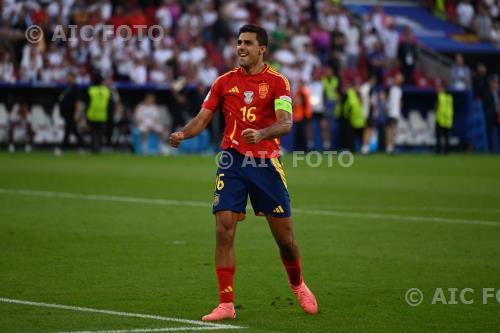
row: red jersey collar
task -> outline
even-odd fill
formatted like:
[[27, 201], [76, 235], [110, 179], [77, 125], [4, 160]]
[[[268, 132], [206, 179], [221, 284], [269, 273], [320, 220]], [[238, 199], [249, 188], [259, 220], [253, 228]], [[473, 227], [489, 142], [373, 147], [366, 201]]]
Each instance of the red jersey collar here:
[[240, 71], [241, 74], [247, 76], [253, 76], [261, 74], [265, 72], [266, 72], [269, 67], [269, 65], [265, 63], [264, 62], [264, 66], [263, 70], [257, 73], [253, 74], [246, 74], [241, 66], [239, 67]]

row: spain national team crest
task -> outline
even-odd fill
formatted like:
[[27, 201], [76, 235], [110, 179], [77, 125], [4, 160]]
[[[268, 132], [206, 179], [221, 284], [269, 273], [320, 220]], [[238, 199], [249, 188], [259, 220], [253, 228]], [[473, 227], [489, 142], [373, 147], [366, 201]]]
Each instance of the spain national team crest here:
[[214, 207], [218, 205], [220, 200], [219, 197], [219, 195], [218, 194], [214, 194], [213, 203], [213, 205]]
[[246, 104], [248, 104], [252, 103], [253, 99], [254, 92], [252, 91], [244, 91], [244, 100]]
[[262, 100], [263, 99], [267, 96], [269, 89], [269, 84], [265, 82], [259, 84], [259, 96]]

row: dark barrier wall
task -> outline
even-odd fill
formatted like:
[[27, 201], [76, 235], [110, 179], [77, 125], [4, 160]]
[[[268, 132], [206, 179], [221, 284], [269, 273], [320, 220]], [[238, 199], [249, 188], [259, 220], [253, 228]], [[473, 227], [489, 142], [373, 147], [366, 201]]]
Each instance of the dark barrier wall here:
[[[19, 83], [15, 84], [0, 84], [0, 103], [4, 103], [9, 107], [15, 103], [25, 102], [31, 105], [38, 104], [43, 106], [46, 111], [50, 111], [54, 106], [60, 93], [62, 92], [66, 85], [35, 85], [26, 83]], [[172, 108], [175, 104], [169, 85], [162, 86], [154, 85], [147, 85], [137, 86], [132, 84], [116, 83], [115, 86], [120, 94], [121, 102], [127, 106], [134, 106], [143, 100], [146, 93], [151, 92], [155, 93], [158, 103], [167, 105], [172, 112], [176, 111]], [[89, 86], [80, 86], [83, 92]]]
[[[434, 119], [434, 115], [429, 114], [434, 112], [437, 96], [435, 91], [430, 89], [426, 90], [410, 88], [403, 89], [403, 110], [402, 114], [405, 120], [411, 125], [410, 113], [416, 111], [421, 114], [422, 119], [430, 120]], [[473, 97], [471, 91], [464, 91], [450, 90], [452, 91], [447, 91], [453, 95], [454, 107], [454, 119], [452, 132], [452, 136], [458, 138], [458, 142], [454, 144], [463, 148], [467, 145], [467, 123], [468, 115], [471, 111], [473, 107]], [[435, 134], [433, 130], [431, 134], [433, 138]]]

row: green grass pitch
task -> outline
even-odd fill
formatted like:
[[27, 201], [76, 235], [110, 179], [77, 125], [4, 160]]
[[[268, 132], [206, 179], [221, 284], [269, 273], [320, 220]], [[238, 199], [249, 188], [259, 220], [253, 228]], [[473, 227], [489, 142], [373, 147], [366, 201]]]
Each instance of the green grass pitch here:
[[[264, 219], [249, 214], [247, 219], [239, 224], [236, 238], [237, 264], [236, 285], [237, 320], [221, 323], [245, 327], [240, 332], [497, 332], [500, 325], [500, 303], [493, 297], [483, 304], [483, 288], [500, 289], [500, 158], [493, 156], [453, 155], [442, 157], [427, 155], [357, 157], [351, 168], [323, 164], [317, 168], [307, 167], [303, 161], [294, 169], [291, 156], [285, 156], [284, 163], [294, 214], [296, 235], [302, 254], [305, 279], [318, 298], [320, 315], [306, 316], [293, 297], [275, 245]], [[58, 158], [48, 153], [1, 153], [0, 161], [0, 333], [98, 332], [158, 332], [177, 329], [222, 332], [234, 331], [225, 327], [210, 327], [188, 322], [164, 320], [6, 302], [6, 299], [48, 303], [191, 320], [198, 320], [215, 306], [218, 300], [213, 260], [214, 220], [210, 210], [215, 177], [214, 159], [210, 156], [138, 157], [127, 155], [82, 156], [70, 153]], [[463, 304], [456, 293], [457, 304], [432, 303], [436, 288], [442, 288], [448, 303], [454, 303], [447, 288], [470, 289], [465, 298], [474, 304]], [[419, 306], [409, 306], [404, 298], [409, 288], [419, 288], [425, 297]]]

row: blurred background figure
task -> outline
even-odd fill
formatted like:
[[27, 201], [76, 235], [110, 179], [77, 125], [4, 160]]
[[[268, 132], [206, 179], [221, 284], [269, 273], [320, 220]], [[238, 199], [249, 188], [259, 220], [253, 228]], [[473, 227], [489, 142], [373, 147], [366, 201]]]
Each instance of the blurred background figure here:
[[336, 113], [339, 123], [341, 143], [341, 149], [345, 149], [351, 151], [352, 153], [356, 152], [356, 141], [362, 142], [363, 133], [366, 123], [366, 119], [363, 112], [363, 107], [359, 91], [360, 89], [360, 85], [356, 83], [356, 84], [349, 83], [345, 92], [345, 96], [343, 99], [343, 103]]
[[401, 71], [404, 77], [404, 81], [406, 84], [413, 85], [414, 81], [413, 75], [417, 61], [417, 50], [416, 41], [414, 37], [410, 27], [406, 26], [404, 29], [403, 35], [401, 38], [398, 49], [398, 58], [400, 66]]
[[296, 151], [307, 151], [307, 142], [312, 139], [309, 138], [310, 132], [309, 128], [311, 124], [310, 123], [312, 117], [312, 113], [310, 100], [310, 96], [308, 88], [304, 85], [304, 81], [300, 80], [298, 87], [293, 97], [293, 121], [294, 131], [293, 146]]
[[378, 85], [382, 85], [384, 77], [386, 66], [386, 62], [387, 62], [384, 50], [384, 46], [382, 42], [377, 41], [374, 46], [373, 51], [368, 54], [368, 74], [375, 77]]
[[466, 64], [465, 66], [463, 55], [459, 53], [455, 55], [455, 62], [451, 68], [451, 80], [452, 84], [451, 87], [458, 90], [466, 90], [471, 88], [471, 76], [469, 68]]
[[110, 96], [112, 103], [108, 108], [108, 113], [107, 120], [105, 126], [104, 132], [105, 144], [110, 148], [114, 147], [113, 136], [116, 125], [115, 120], [116, 115], [120, 114], [120, 106], [121, 104], [120, 95], [114, 84], [112, 76], [107, 76], [104, 81], [105, 85], [110, 91]]
[[109, 88], [103, 84], [103, 79], [101, 75], [97, 74], [92, 85], [88, 88], [87, 93], [83, 96], [87, 106], [86, 114], [88, 126], [90, 127], [91, 137], [91, 145], [93, 153], [100, 153], [102, 148], [103, 136], [104, 135], [109, 113], [109, 109], [114, 109], [114, 102]]
[[449, 151], [449, 145], [450, 135], [451, 129], [453, 125], [453, 99], [452, 95], [446, 92], [445, 85], [442, 81], [437, 84], [437, 99], [435, 108], [436, 112], [436, 154], [447, 154]]
[[498, 75], [492, 75], [489, 79], [489, 84], [488, 89], [483, 98], [483, 107], [486, 126], [486, 131], [488, 146], [488, 152], [494, 152], [495, 150], [494, 143], [498, 138], [500, 134], [500, 110], [499, 87], [499, 79]]
[[21, 130], [23, 135], [23, 139], [24, 147], [26, 153], [31, 153], [33, 145], [34, 133], [32, 126], [32, 121], [31, 117], [30, 106], [26, 103], [21, 103], [14, 106], [11, 112], [9, 119], [9, 130], [8, 135], [9, 143], [8, 148], [9, 152], [14, 153], [16, 149], [16, 130]]
[[368, 154], [370, 150], [369, 146], [371, 139], [373, 135], [373, 124], [370, 118], [373, 114], [374, 102], [374, 92], [376, 87], [377, 81], [376, 76], [370, 76], [368, 80], [362, 84], [359, 88], [359, 94], [363, 109], [363, 116], [367, 121], [367, 125], [363, 132], [361, 152], [363, 154]]
[[458, 22], [461, 26], [469, 31], [471, 31], [475, 13], [475, 10], [473, 6], [470, 2], [470, 0], [461, 0], [458, 5], [456, 9], [457, 13], [457, 18]]
[[[330, 144], [329, 119], [326, 112], [325, 101], [325, 91], [323, 83], [321, 79], [321, 69], [317, 67], [313, 71], [312, 80], [307, 86], [310, 96], [310, 101], [313, 118], [315, 123], [313, 128], [311, 130], [318, 124], [320, 129], [320, 135], [321, 145], [320, 149], [328, 150], [332, 144]], [[309, 150], [314, 150], [314, 133], [309, 136], [307, 145]]]
[[393, 154], [395, 150], [395, 137], [397, 125], [401, 115], [403, 103], [402, 96], [403, 96], [402, 87], [404, 80], [404, 78], [402, 74], [398, 72], [394, 79], [394, 83], [390, 86], [387, 101], [387, 110], [388, 118], [387, 122], [386, 143], [386, 153]]
[[63, 140], [59, 146], [55, 148], [54, 154], [58, 155], [62, 154], [62, 150], [68, 148], [70, 144], [69, 140], [72, 133], [74, 135], [77, 141], [77, 146], [81, 152], [84, 147], [84, 143], [81, 135], [78, 130], [77, 121], [81, 116], [80, 90], [76, 84], [76, 74], [70, 71], [67, 77], [67, 81], [68, 85], [58, 98], [60, 113], [64, 120], [64, 135]]
[[1, 53], [0, 51], [0, 82], [4, 82], [11, 83], [15, 82], [16, 78], [15, 75], [15, 71], [14, 64], [12, 60], [10, 52], [5, 52]]
[[322, 76], [321, 81], [323, 85], [324, 91], [326, 119], [328, 123], [324, 130], [329, 132], [324, 134], [324, 138], [327, 138], [326, 145], [323, 149], [327, 150], [331, 148], [331, 143], [332, 139], [330, 136], [331, 132], [330, 127], [331, 120], [333, 119], [334, 113], [338, 103], [339, 95], [339, 90], [341, 86], [341, 81], [338, 75], [334, 71], [332, 67], [326, 67]]
[[488, 90], [489, 86], [488, 79], [488, 74], [486, 66], [483, 63], [479, 63], [477, 66], [476, 72], [473, 78], [473, 89], [474, 99], [482, 101], [484, 95]]
[[484, 41], [488, 41], [490, 39], [490, 35], [493, 27], [493, 22], [488, 12], [488, 8], [486, 4], [481, 1], [478, 6], [478, 12], [474, 20], [473, 25], [474, 30], [480, 40]]
[[149, 137], [151, 134], [155, 134], [159, 136], [160, 141], [163, 141], [163, 128], [160, 117], [160, 109], [156, 102], [156, 98], [154, 94], [148, 93], [145, 98], [144, 101], [137, 106], [135, 112], [135, 118], [136, 124], [141, 134], [142, 144], [142, 154], [149, 154]]

